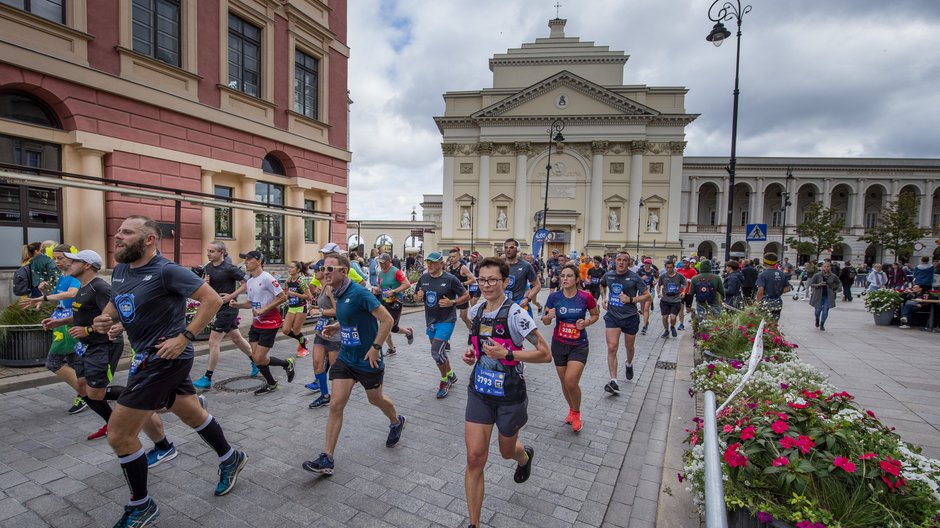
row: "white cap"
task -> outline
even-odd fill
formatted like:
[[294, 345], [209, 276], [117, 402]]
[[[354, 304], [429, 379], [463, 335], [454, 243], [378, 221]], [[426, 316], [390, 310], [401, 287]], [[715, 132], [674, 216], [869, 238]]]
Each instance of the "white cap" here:
[[102, 259], [98, 253], [92, 250], [82, 250], [76, 253], [63, 253], [64, 256], [70, 260], [83, 262], [91, 265], [94, 269], [99, 270], [102, 268], [103, 263]]
[[329, 242], [323, 246], [320, 250], [321, 253], [328, 254], [337, 253], [342, 254], [346, 252], [336, 243]]

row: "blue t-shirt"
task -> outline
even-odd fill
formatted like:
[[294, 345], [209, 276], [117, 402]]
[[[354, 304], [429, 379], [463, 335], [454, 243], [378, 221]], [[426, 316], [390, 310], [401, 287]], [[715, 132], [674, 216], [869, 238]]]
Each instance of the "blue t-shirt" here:
[[[135, 269], [128, 264], [118, 263], [113, 270], [111, 301], [114, 305], [133, 349], [144, 357], [150, 356], [160, 337], [172, 338], [183, 332], [186, 327], [185, 315], [187, 299], [206, 282], [190, 270], [170, 261], [161, 255], [157, 255], [146, 264]], [[193, 347], [190, 342], [178, 359], [193, 359]]]
[[[67, 275], [60, 276], [55, 285], [53, 294], [56, 294], [68, 291], [71, 287], [78, 289], [82, 286], [77, 278]], [[59, 301], [57, 307], [68, 310], [71, 309], [73, 299], [64, 299]]]
[[509, 264], [510, 273], [506, 293], [507, 297], [518, 303], [525, 295], [531, 284], [536, 284], [537, 276], [535, 270], [528, 262], [520, 259], [515, 264]]
[[370, 371], [376, 371], [384, 369], [384, 353], [380, 353], [378, 368], [373, 368], [365, 358], [376, 338], [378, 330], [378, 320], [370, 313], [381, 305], [377, 298], [370, 292], [358, 284], [350, 282], [347, 288], [340, 293], [334, 292], [336, 303], [336, 318], [340, 324], [341, 345], [339, 358], [349, 366], [359, 370]]
[[556, 324], [553, 333], [553, 339], [566, 344], [577, 345], [588, 343], [588, 337], [585, 331], [577, 329], [576, 322], [581, 319], [588, 319], [590, 310], [596, 308], [596, 301], [588, 291], [579, 290], [574, 297], [568, 298], [563, 291], [557, 291], [550, 294], [546, 303], [546, 309], [555, 309]]

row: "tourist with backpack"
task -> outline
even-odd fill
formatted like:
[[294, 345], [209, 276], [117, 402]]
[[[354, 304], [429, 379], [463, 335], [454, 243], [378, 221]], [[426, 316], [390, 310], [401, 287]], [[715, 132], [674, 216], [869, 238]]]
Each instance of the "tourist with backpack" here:
[[725, 304], [734, 308], [739, 309], [743, 304], [743, 289], [744, 277], [742, 273], [739, 269], [739, 264], [737, 260], [731, 259], [726, 266], [726, 276], [724, 280], [725, 298]]
[[743, 278], [742, 291], [743, 298], [747, 302], [751, 302], [754, 300], [756, 291], [756, 283], [759, 273], [753, 261], [747, 258], [741, 272]]
[[696, 302], [696, 313], [700, 319], [719, 314], [721, 310], [722, 299], [725, 294], [724, 287], [720, 277], [712, 273], [712, 262], [706, 259], [700, 262], [699, 274], [692, 278], [691, 283], [691, 290]]

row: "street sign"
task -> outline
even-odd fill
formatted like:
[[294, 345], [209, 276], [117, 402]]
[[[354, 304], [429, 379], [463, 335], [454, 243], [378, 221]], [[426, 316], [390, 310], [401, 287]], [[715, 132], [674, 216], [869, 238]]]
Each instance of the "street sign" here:
[[753, 241], [767, 241], [767, 224], [747, 224], [746, 229], [746, 241], [750, 242]]

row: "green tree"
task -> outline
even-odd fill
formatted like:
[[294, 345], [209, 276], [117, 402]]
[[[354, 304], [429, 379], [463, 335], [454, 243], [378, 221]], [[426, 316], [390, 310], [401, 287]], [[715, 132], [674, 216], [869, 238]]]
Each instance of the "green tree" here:
[[880, 210], [878, 226], [867, 230], [860, 240], [873, 244], [878, 244], [894, 253], [896, 262], [899, 257], [912, 254], [914, 243], [927, 235], [927, 231], [918, 227], [918, 199], [913, 193], [903, 193], [894, 201], [890, 201]]
[[822, 202], [813, 202], [806, 208], [802, 222], [797, 225], [796, 230], [798, 237], [791, 237], [786, 241], [792, 246], [799, 246], [800, 250], [806, 250], [810, 254], [815, 254], [817, 262], [822, 252], [843, 244], [841, 233], [845, 221], [838, 217], [835, 209], [825, 207]]

